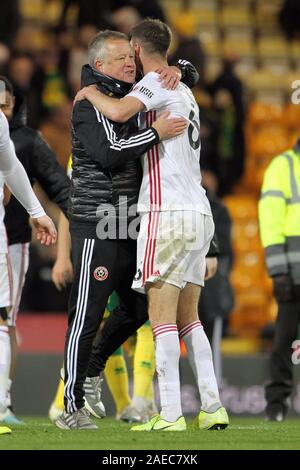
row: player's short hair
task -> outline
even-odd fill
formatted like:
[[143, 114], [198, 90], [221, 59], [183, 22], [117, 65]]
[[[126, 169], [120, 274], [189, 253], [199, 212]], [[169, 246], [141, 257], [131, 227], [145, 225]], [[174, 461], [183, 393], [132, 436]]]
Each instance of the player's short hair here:
[[106, 44], [108, 40], [124, 40], [128, 41], [129, 40], [127, 35], [123, 33], [115, 31], [109, 30], [105, 30], [99, 32], [92, 40], [89, 45], [88, 50], [88, 57], [89, 65], [93, 67], [96, 61], [105, 59], [106, 48]]
[[9, 81], [7, 77], [0, 75], [0, 84], [1, 82], [3, 83], [5, 87], [5, 91], [6, 91], [13, 95], [14, 94], [14, 90], [12, 85], [10, 81]]
[[133, 27], [130, 33], [130, 37], [133, 41], [137, 40], [145, 50], [148, 54], [156, 53], [165, 56], [169, 48], [171, 42], [172, 36], [171, 30], [168, 25], [157, 19], [153, 19], [147, 18]]

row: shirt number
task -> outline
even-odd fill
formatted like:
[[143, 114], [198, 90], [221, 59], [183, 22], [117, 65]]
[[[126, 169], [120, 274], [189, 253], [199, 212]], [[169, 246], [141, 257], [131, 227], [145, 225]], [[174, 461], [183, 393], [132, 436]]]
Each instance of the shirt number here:
[[198, 149], [200, 145], [200, 127], [198, 122], [195, 118], [195, 111], [191, 110], [189, 117], [189, 119], [191, 123], [188, 128], [188, 132], [189, 142], [191, 146], [194, 150]]

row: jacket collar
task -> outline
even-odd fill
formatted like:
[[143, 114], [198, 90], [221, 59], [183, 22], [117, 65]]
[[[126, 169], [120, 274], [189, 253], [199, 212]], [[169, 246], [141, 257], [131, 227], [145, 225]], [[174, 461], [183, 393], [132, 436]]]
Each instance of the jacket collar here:
[[91, 85], [93, 84], [100, 85], [105, 88], [109, 92], [122, 96], [124, 96], [132, 89], [133, 85], [113, 78], [106, 75], [93, 69], [88, 63], [82, 67], [81, 78], [81, 83], [82, 87]]

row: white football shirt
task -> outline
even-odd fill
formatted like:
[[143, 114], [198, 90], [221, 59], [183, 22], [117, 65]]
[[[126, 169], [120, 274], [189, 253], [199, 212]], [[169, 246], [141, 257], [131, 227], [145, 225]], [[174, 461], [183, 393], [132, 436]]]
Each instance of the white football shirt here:
[[[0, 171], [0, 253], [7, 253], [7, 239], [5, 227], [4, 222], [4, 217], [5, 213], [3, 203], [3, 197], [4, 179]], [[10, 144], [9, 127], [8, 122], [5, 116], [0, 109], [0, 150], [7, 148]]]
[[150, 126], [162, 113], [167, 111], [171, 113], [170, 117], [184, 117], [189, 123], [188, 127], [182, 135], [162, 142], [152, 148], [142, 157], [143, 173], [143, 179], [139, 195], [138, 212], [158, 211], [189, 210], [197, 211], [206, 215], [211, 215], [210, 205], [204, 189], [201, 185], [200, 161], [200, 123], [198, 106], [190, 89], [181, 82], [175, 91], [162, 88], [158, 73], [150, 72], [140, 81], [136, 84], [132, 92], [128, 96], [136, 97], [144, 104], [147, 111], [140, 114], [140, 124], [141, 128]]

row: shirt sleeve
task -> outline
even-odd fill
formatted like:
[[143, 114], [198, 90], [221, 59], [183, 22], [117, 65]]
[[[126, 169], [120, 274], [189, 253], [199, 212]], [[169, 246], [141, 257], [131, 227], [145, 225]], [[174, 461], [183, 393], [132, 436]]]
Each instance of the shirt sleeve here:
[[94, 108], [91, 105], [88, 101], [84, 100], [75, 105], [73, 116], [73, 125], [75, 130], [76, 136], [81, 143], [91, 159], [100, 164], [102, 169], [116, 168], [128, 162], [138, 158], [159, 142], [159, 136], [156, 130], [152, 127], [138, 131], [129, 135], [120, 135], [114, 123], [106, 118]]
[[169, 90], [163, 88], [159, 79], [159, 75], [154, 72], [150, 72], [141, 80], [136, 84], [131, 92], [126, 96], [131, 96], [137, 98], [144, 104], [147, 111], [160, 108], [166, 105], [169, 97]]
[[18, 159], [15, 153], [14, 146], [10, 139], [9, 134], [8, 122], [2, 112], [0, 112], [0, 171], [5, 182], [13, 194], [24, 207], [31, 217], [37, 218], [46, 215], [36, 196], [32, 189], [27, 175], [24, 168]]
[[[0, 111], [0, 151], [4, 150], [9, 147], [10, 143], [9, 129], [8, 122], [5, 116], [1, 110]], [[4, 162], [0, 162], [0, 165], [4, 165]]]

